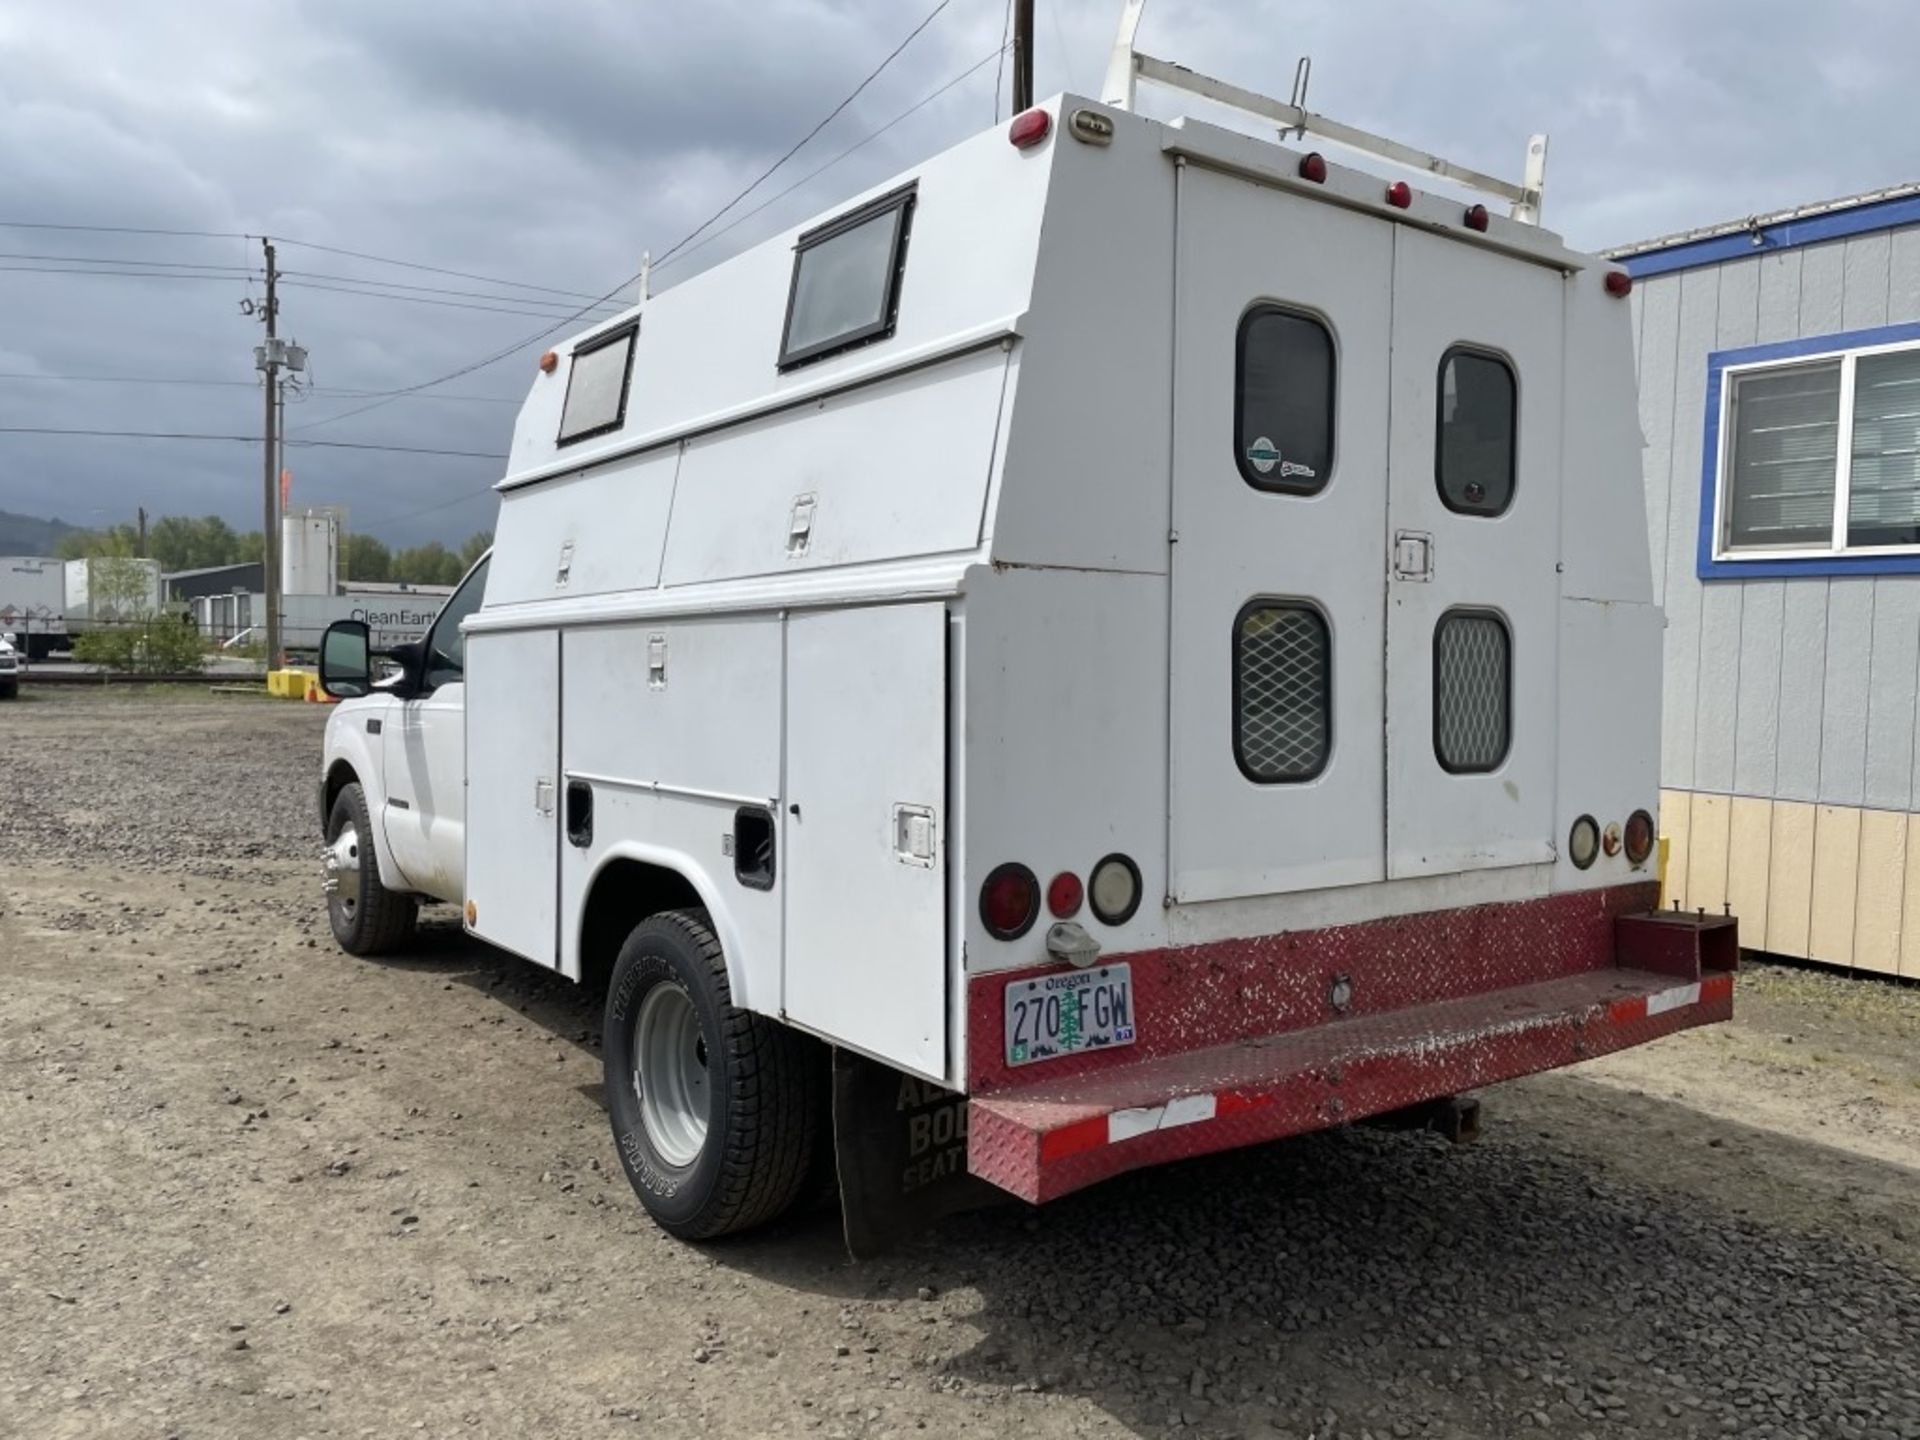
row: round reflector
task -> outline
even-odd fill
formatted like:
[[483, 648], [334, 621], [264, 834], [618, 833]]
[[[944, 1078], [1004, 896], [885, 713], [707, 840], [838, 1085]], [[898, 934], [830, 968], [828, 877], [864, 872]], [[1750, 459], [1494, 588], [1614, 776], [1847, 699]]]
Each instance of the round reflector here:
[[1047, 892], [1048, 909], [1056, 919], [1070, 919], [1078, 913], [1083, 901], [1083, 888], [1078, 876], [1070, 872], [1062, 872], [1054, 877], [1049, 884]]
[[1404, 181], [1397, 181], [1388, 186], [1385, 196], [1386, 201], [1391, 207], [1406, 209], [1410, 207], [1412, 196], [1410, 186]]
[[1624, 847], [1628, 860], [1636, 866], [1645, 863], [1653, 851], [1656, 832], [1652, 816], [1646, 810], [1636, 810], [1630, 815], [1626, 824], [1624, 839]]
[[1311, 152], [1303, 157], [1299, 163], [1298, 170], [1300, 177], [1314, 183], [1324, 183], [1327, 177], [1327, 165], [1322, 155], [1317, 152]]
[[1040, 898], [1038, 882], [1032, 871], [1018, 862], [1008, 862], [994, 869], [983, 884], [980, 899], [980, 916], [985, 927], [995, 939], [1010, 940], [1019, 938], [1030, 929], [1038, 915]]
[[1623, 298], [1631, 293], [1633, 283], [1631, 275], [1623, 270], [1611, 270], [1607, 274], [1603, 283], [1607, 293], [1617, 298]]
[[1024, 149], [1037, 145], [1047, 138], [1050, 128], [1050, 115], [1046, 110], [1036, 108], [1024, 112], [1013, 120], [1008, 133], [1010, 142], [1017, 148]]
[[1136, 864], [1127, 855], [1115, 853], [1100, 860], [1091, 872], [1088, 898], [1094, 915], [1105, 924], [1117, 927], [1132, 918], [1140, 904], [1142, 889], [1140, 873]]
[[1598, 854], [1600, 843], [1600, 836], [1598, 824], [1591, 815], [1582, 815], [1574, 822], [1569, 835], [1568, 854], [1572, 863], [1580, 870], [1586, 870], [1593, 864]]

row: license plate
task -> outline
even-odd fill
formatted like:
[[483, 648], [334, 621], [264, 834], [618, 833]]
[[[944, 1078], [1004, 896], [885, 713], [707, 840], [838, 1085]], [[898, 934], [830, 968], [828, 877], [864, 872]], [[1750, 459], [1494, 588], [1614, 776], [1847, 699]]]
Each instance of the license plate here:
[[1013, 982], [1005, 990], [1005, 1047], [1007, 1064], [1016, 1066], [1099, 1049], [1134, 1044], [1136, 1032], [1130, 965], [1116, 964]]

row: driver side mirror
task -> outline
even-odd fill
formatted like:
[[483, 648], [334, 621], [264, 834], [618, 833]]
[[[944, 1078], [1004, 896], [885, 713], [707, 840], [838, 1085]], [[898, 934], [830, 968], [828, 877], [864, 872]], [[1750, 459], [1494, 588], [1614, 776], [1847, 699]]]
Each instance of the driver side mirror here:
[[330, 624], [323, 637], [319, 656], [320, 686], [330, 696], [336, 699], [358, 698], [370, 694], [373, 686], [372, 655], [369, 627], [362, 621], [342, 620]]

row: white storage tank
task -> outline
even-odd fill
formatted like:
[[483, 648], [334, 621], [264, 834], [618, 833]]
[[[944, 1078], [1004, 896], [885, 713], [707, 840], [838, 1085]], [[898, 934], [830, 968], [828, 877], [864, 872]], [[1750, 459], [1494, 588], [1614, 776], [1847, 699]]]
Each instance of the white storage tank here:
[[336, 594], [339, 564], [339, 515], [331, 510], [312, 509], [284, 516], [282, 522], [282, 591], [285, 596], [331, 596]]

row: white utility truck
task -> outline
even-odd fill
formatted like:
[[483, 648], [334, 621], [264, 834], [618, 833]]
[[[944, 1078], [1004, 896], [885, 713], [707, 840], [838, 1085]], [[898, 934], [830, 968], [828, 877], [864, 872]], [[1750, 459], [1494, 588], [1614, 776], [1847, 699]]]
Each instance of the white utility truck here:
[[[321, 789], [333, 931], [354, 954], [404, 946], [423, 898], [459, 904], [471, 934], [575, 980], [605, 985], [605, 1090], [619, 1152], [641, 1200], [674, 1234], [705, 1238], [768, 1220], [836, 1172], [856, 1249], [990, 1185], [1037, 1203], [1132, 1168], [1372, 1117], [1460, 1125], [1462, 1092], [1729, 1017], [1736, 950], [1732, 919], [1659, 913], [1654, 865], [1662, 616], [1651, 600], [1625, 276], [1538, 228], [1540, 140], [1522, 185], [1493, 180], [1134, 52], [1134, 0], [1104, 102], [1060, 96], [545, 355], [515, 429], [494, 547], [384, 681], [362, 625], [333, 626], [321, 655], [331, 714]], [[1158, 123], [1129, 107], [1145, 77], [1510, 200], [1519, 220], [1203, 122]]]
[[10, 700], [17, 697], [21, 670], [21, 654], [16, 649], [12, 638], [8, 633], [0, 632], [0, 700]]

